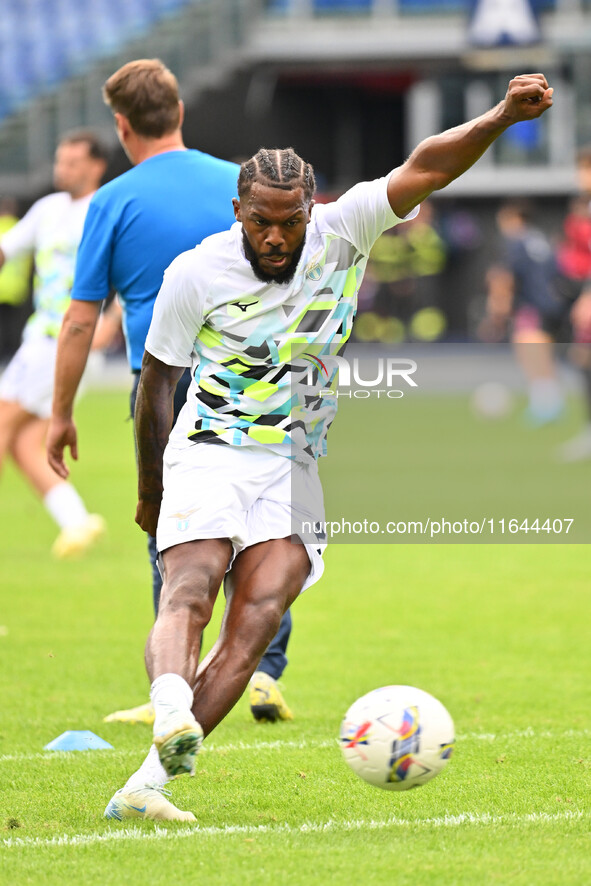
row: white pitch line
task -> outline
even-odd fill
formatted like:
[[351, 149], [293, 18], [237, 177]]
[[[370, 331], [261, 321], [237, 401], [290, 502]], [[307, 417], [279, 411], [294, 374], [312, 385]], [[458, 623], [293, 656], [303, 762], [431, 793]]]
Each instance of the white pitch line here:
[[486, 741], [508, 740], [525, 738], [540, 739], [549, 739], [556, 740], [564, 738], [583, 738], [591, 736], [591, 730], [587, 729], [582, 729], [578, 730], [574, 729], [565, 730], [559, 733], [548, 730], [537, 731], [528, 726], [526, 729], [497, 734], [493, 733], [482, 733], [476, 732], [457, 735], [456, 740], [461, 741], [465, 740]]
[[120, 841], [157, 841], [191, 837], [222, 837], [238, 835], [251, 836], [283, 834], [302, 835], [331, 832], [343, 832], [361, 830], [370, 830], [426, 828], [454, 828], [466, 825], [488, 826], [505, 825], [525, 825], [587, 819], [591, 817], [590, 813], [566, 810], [558, 813], [547, 813], [541, 812], [524, 814], [494, 815], [487, 813], [466, 813], [416, 820], [391, 817], [384, 820], [353, 820], [337, 821], [332, 819], [322, 822], [306, 822], [297, 826], [286, 824], [253, 826], [249, 825], [234, 825], [202, 827], [198, 825], [169, 830], [157, 825], [155, 830], [143, 831], [140, 826], [136, 828], [118, 827], [100, 834], [63, 835], [50, 838], [10, 837], [0, 841], [0, 846], [9, 849], [22, 847], [35, 848], [83, 846]]
[[[338, 746], [338, 739], [336, 738], [317, 741], [308, 741], [304, 739], [298, 741], [280, 740], [253, 743], [241, 742], [217, 745], [213, 743], [207, 744], [202, 747], [201, 753], [251, 752], [284, 749], [323, 749]], [[558, 740], [566, 738], [591, 738], [591, 730], [587, 729], [576, 730], [572, 729], [560, 732], [544, 731], [538, 732], [530, 728], [500, 734], [475, 732], [456, 735], [457, 742], [472, 741], [494, 742], [521, 739], [541, 739]], [[50, 751], [28, 754], [12, 754], [0, 755], [0, 764], [41, 760], [73, 759], [79, 756], [73, 752]], [[147, 743], [138, 749], [114, 750], [112, 756], [117, 758], [135, 756], [147, 750]], [[101, 753], [112, 754], [108, 749]]]
[[[250, 751], [288, 749], [316, 749], [334, 747], [338, 739], [331, 739], [314, 742], [304, 740], [296, 741], [283, 741], [279, 740], [268, 742], [259, 742], [251, 744], [244, 742], [240, 742], [222, 745], [209, 744], [202, 747], [200, 753], [210, 752], [217, 753], [240, 751]], [[72, 759], [74, 752], [60, 751], [49, 751], [44, 753], [4, 755], [0, 755], [0, 763], [7, 762], [24, 762], [32, 760]], [[143, 747], [135, 749], [117, 750], [111, 756], [134, 756], [147, 751], [148, 747], [147, 743]], [[110, 754], [110, 750], [106, 749], [102, 753]]]

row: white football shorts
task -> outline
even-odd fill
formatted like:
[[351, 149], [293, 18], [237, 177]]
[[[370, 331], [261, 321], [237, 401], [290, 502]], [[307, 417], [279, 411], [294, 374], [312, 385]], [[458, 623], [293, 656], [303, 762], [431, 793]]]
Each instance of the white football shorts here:
[[[233, 554], [228, 565], [229, 570], [235, 557], [245, 548], [261, 542], [297, 534], [297, 526], [324, 523], [323, 494], [316, 463], [302, 464], [258, 447], [246, 447], [201, 443], [182, 450], [168, 445], [164, 454], [163, 495], [157, 531], [157, 548], [161, 552], [172, 546], [195, 540], [215, 538], [229, 538], [233, 546]], [[310, 572], [302, 590], [317, 582], [324, 570], [323, 555], [326, 545], [323, 539], [313, 540], [308, 533], [305, 547], [311, 563]]]
[[43, 419], [48, 419], [51, 415], [54, 384], [54, 376], [57, 348], [57, 339], [50, 337], [31, 337], [23, 342], [7, 366], [0, 381], [0, 399], [19, 403], [24, 410]]

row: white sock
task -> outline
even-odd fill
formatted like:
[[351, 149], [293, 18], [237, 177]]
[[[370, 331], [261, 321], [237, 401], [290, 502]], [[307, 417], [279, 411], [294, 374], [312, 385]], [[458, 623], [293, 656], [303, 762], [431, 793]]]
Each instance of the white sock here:
[[44, 500], [45, 507], [61, 529], [68, 529], [77, 528], [85, 524], [88, 519], [88, 513], [82, 500], [75, 488], [67, 481], [56, 485], [45, 495]]
[[180, 675], [173, 673], [166, 673], [155, 679], [151, 686], [150, 695], [155, 713], [155, 723], [154, 728], [156, 732], [161, 719], [169, 714], [173, 710], [190, 713], [193, 701], [193, 692], [190, 686]]
[[152, 745], [148, 754], [138, 770], [129, 778], [124, 787], [128, 789], [135, 790], [143, 788], [147, 785], [152, 785], [158, 788], [163, 787], [167, 782], [171, 780], [165, 771], [160, 761], [156, 747]]
[[256, 681], [260, 679], [269, 679], [274, 681], [272, 682], [277, 682], [272, 677], [265, 672], [258, 670], [254, 672], [254, 673], [250, 679], [249, 684], [251, 684]]
[[562, 408], [564, 399], [561, 386], [556, 378], [540, 378], [532, 381], [530, 385], [530, 406], [533, 411], [546, 412], [553, 412]]

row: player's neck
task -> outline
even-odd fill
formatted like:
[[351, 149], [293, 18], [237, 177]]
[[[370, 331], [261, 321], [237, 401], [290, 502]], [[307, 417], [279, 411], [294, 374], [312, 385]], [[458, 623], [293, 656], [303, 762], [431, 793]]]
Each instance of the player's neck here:
[[176, 132], [159, 139], [139, 140], [135, 146], [133, 160], [134, 164], [136, 165], [154, 156], [164, 153], [175, 151], [183, 151], [187, 150], [183, 142], [182, 136], [180, 132]]

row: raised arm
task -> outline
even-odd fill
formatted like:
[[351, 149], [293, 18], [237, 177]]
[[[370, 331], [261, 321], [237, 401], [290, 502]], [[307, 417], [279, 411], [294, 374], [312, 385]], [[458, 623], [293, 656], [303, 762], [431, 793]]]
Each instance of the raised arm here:
[[73, 460], [78, 459], [77, 440], [77, 433], [73, 418], [73, 409], [74, 399], [87, 362], [94, 332], [101, 307], [101, 301], [83, 301], [73, 300], [70, 304], [63, 320], [58, 341], [52, 414], [47, 439], [47, 454], [49, 464], [60, 477], [65, 479], [70, 475], [64, 459], [64, 450], [69, 447]]
[[517, 122], [537, 118], [552, 105], [552, 90], [543, 74], [524, 74], [511, 80], [505, 97], [498, 105], [480, 117], [437, 135], [426, 139], [417, 146], [404, 164], [393, 172], [388, 183], [388, 199], [393, 210], [401, 219], [434, 191], [445, 187], [472, 166], [496, 139], [511, 125]]
[[134, 420], [138, 462], [138, 502], [135, 521], [150, 535], [155, 537], [163, 489], [163, 454], [173, 422], [173, 400], [175, 388], [184, 368], [165, 364], [146, 351], [143, 358], [141, 375], [138, 387]]

